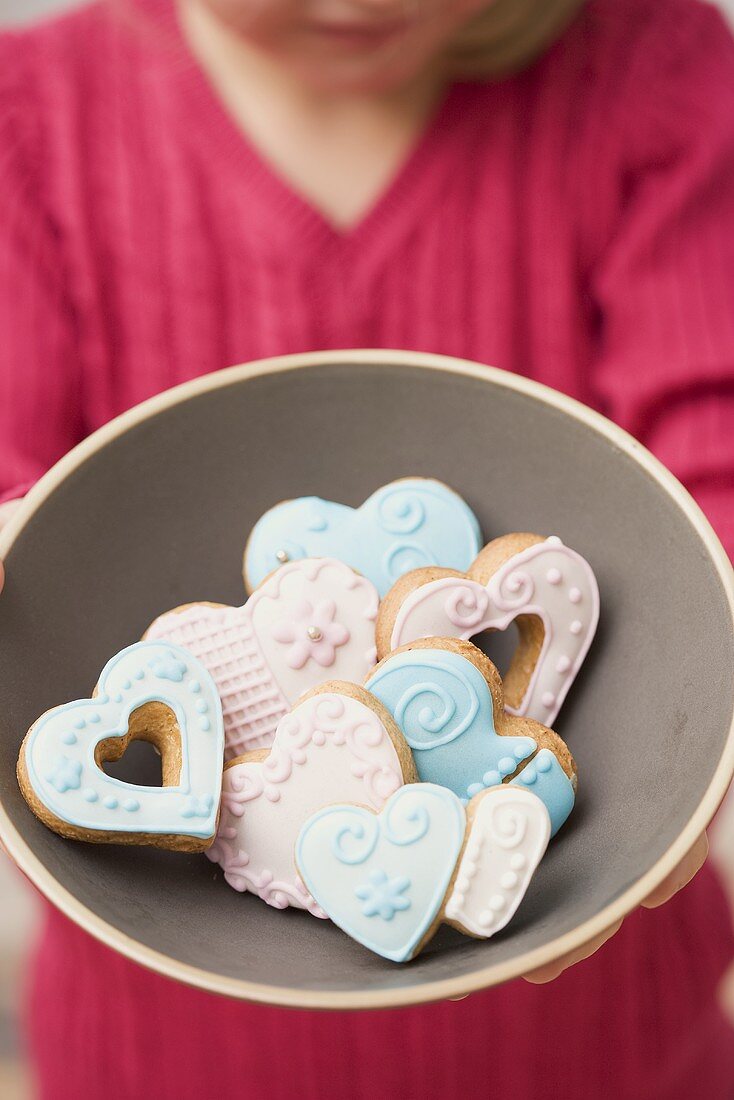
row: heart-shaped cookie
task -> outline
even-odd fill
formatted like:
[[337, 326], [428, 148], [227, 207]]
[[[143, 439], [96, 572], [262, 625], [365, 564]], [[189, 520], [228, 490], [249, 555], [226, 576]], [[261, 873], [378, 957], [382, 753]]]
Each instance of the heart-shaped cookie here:
[[348, 934], [370, 950], [398, 963], [410, 959], [418, 952], [440, 922], [443, 904], [464, 839], [466, 816], [460, 800], [446, 788], [424, 783], [403, 787], [393, 795], [379, 815], [357, 805], [335, 805], [322, 808], [306, 824], [297, 840], [296, 861], [305, 885], [327, 915]]
[[503, 684], [508, 712], [531, 717], [549, 726], [554, 720], [584, 660], [595, 633], [599, 615], [599, 589], [589, 563], [555, 536], [548, 538], [530, 534], [510, 534], [489, 542], [465, 574], [439, 569], [419, 569], [401, 578], [385, 597], [377, 621], [378, 657], [425, 636], [469, 639], [487, 630], [504, 630], [515, 621], [520, 639]]
[[[106, 664], [92, 698], [73, 701], [46, 712], [30, 728], [21, 746], [17, 770], [21, 790], [32, 810], [47, 826], [63, 836], [89, 841], [152, 845], [190, 851], [201, 851], [210, 845], [216, 829], [222, 775], [224, 739], [221, 706], [215, 684], [204, 667], [186, 651], [164, 642], [139, 642], [121, 651]], [[100, 766], [107, 760], [118, 759], [133, 738], [151, 741], [162, 754], [163, 787], [151, 787], [124, 782], [106, 774]]]
[[294, 845], [301, 827], [310, 815], [335, 798], [353, 800], [379, 809], [395, 790], [416, 778], [411, 756], [397, 727], [378, 701], [356, 685], [331, 681], [317, 688], [280, 721], [270, 751], [257, 752], [228, 763], [224, 771], [221, 814], [216, 841], [206, 854], [223, 868], [226, 881], [236, 890], [253, 892], [275, 908], [305, 908], [318, 917], [324, 914], [300, 881], [294, 862]]
[[471, 643], [460, 640], [431, 638], [400, 648], [383, 660], [369, 676], [364, 686], [384, 704], [402, 731], [411, 750], [420, 780], [447, 786], [465, 802], [485, 788], [509, 781], [531, 787], [548, 808], [554, 835], [573, 809], [577, 775], [575, 763], [563, 741], [553, 732], [532, 719], [505, 713], [502, 683], [493, 663]]
[[511, 784], [492, 788], [472, 798], [467, 808], [467, 839], [444, 911], [445, 920], [468, 934], [481, 938], [493, 935], [507, 925], [524, 897], [533, 875], [546, 850], [550, 836], [551, 824], [547, 809], [539, 798], [526, 789]]
[[296, 863], [306, 886], [327, 915], [349, 935], [369, 949], [395, 962], [409, 961], [428, 942], [442, 921], [479, 938], [489, 938], [505, 926], [514, 914], [547, 847], [550, 830], [549, 813], [539, 798], [526, 790], [502, 786], [483, 791], [471, 800], [466, 813], [460, 800], [445, 787], [423, 783], [403, 787], [392, 796], [379, 814], [351, 804], [323, 807], [306, 822], [296, 844]]
[[302, 694], [328, 677], [361, 682], [376, 662], [375, 637], [378, 597], [373, 585], [341, 562], [331, 559], [309, 559], [286, 564], [269, 577], [240, 608], [202, 603], [185, 605], [156, 618], [144, 637], [177, 643], [196, 656], [210, 670], [222, 698], [227, 758], [270, 745], [278, 722]]
[[418, 567], [436, 565], [466, 570], [481, 546], [481, 536], [477, 519], [461, 497], [438, 480], [420, 478], [405, 478], [383, 486], [357, 509], [315, 497], [305, 497], [280, 503], [264, 514], [255, 525], [245, 548], [244, 569], [246, 587], [251, 590], [283, 562], [306, 557], [332, 557], [343, 561], [372, 581], [382, 597], [399, 576]]

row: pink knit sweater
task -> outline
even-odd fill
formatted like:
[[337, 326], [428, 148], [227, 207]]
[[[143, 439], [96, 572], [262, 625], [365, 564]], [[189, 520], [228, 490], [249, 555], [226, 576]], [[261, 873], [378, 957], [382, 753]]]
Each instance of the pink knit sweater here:
[[[524, 74], [497, 84], [455, 86], [401, 171], [367, 216], [347, 234], [336, 231], [264, 163], [239, 132], [186, 52], [166, 0], [117, 0], [0, 41], [0, 491], [16, 494], [86, 433], [147, 396], [195, 375], [256, 357], [321, 348], [384, 346], [444, 352], [510, 368], [557, 387], [604, 411], [640, 437], [688, 484], [732, 548], [734, 527], [734, 46], [718, 14], [693, 0], [593, 0], [550, 53]], [[115, 956], [54, 914], [49, 916], [35, 971], [28, 1021], [44, 1097], [56, 1098], [323, 1097], [376, 1098], [630, 1098], [724, 1097], [734, 1095], [734, 1041], [715, 1004], [714, 990], [733, 953], [728, 910], [709, 871], [661, 911], [635, 913], [608, 947], [546, 988], [519, 983], [456, 1003], [366, 1015], [317, 1015], [236, 1004], [171, 984]]]

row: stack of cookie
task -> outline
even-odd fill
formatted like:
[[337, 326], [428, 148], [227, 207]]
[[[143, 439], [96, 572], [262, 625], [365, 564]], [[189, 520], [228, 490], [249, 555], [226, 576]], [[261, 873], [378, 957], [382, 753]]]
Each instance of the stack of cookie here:
[[[27, 733], [18, 758], [18, 779], [29, 807], [47, 825], [65, 837], [95, 842], [147, 844], [187, 851], [206, 851], [235, 890], [252, 892], [276, 908], [296, 907], [335, 922], [362, 945], [395, 962], [415, 957], [442, 921], [484, 939], [503, 928], [517, 909], [549, 842], [573, 809], [578, 781], [574, 758], [551, 726], [592, 642], [598, 618], [598, 589], [589, 563], [554, 536], [507, 534], [483, 547], [478, 522], [466, 503], [443, 483], [411, 477], [382, 487], [357, 510], [313, 497], [278, 504], [257, 521], [245, 550], [244, 573], [249, 597], [241, 607], [191, 603], [157, 617], [142, 639], [109, 661], [91, 698], [68, 703], [42, 715]], [[121, 756], [132, 739], [150, 740], [161, 754], [163, 786], [145, 788], [106, 775], [102, 764]], [[494, 665], [469, 639], [516, 623], [519, 641], [503, 683]]]

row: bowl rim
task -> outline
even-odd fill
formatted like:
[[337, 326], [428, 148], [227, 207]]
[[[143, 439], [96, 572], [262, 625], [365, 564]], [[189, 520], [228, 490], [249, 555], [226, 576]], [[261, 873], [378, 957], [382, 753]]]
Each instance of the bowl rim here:
[[[11, 858], [46, 898], [85, 931], [135, 962], [162, 975], [206, 991], [255, 1002], [286, 1007], [348, 1010], [405, 1006], [463, 996], [515, 978], [550, 963], [599, 936], [634, 909], [671, 873], [712, 819], [734, 775], [734, 712], [727, 739], [703, 798], [683, 829], [653, 866], [597, 914], [548, 943], [501, 962], [492, 963], [469, 974], [375, 991], [299, 990], [229, 977], [180, 961], [141, 943], [96, 915], [55, 879], [12, 823], [0, 797], [0, 838]], [[705, 545], [725, 592], [734, 630], [734, 572], [724, 549], [700, 508], [674, 475], [639, 442], [608, 419], [574, 399], [533, 380], [493, 367], [449, 356], [388, 349], [345, 349], [272, 357], [234, 366], [184, 382], [131, 408], [101, 427], [66, 454], [32, 487], [0, 533], [0, 561], [4, 560], [20, 533], [47, 498], [88, 458], [140, 423], [169, 408], [207, 392], [268, 374], [327, 366], [411, 367], [459, 374], [514, 391], [555, 408], [592, 429], [640, 466], [677, 505]]]

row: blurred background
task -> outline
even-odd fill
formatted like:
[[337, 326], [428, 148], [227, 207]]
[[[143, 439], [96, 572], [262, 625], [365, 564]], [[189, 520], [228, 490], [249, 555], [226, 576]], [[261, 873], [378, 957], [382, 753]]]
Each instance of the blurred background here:
[[[33, 1083], [24, 1057], [19, 1020], [24, 998], [23, 978], [25, 961], [36, 937], [39, 921], [39, 905], [33, 891], [6, 858], [0, 853], [0, 995], [0, 1100], [30, 1100], [34, 1095]], [[730, 795], [719, 816], [712, 831], [712, 855], [723, 869], [734, 907], [734, 844], [730, 841], [734, 833], [734, 796]], [[0, 28], [32, 21], [53, 12], [79, 5], [80, 0], [0, 0]], [[734, 974], [722, 994], [734, 1012]], [[717, 0], [718, 4], [734, 24], [734, 0]]]

